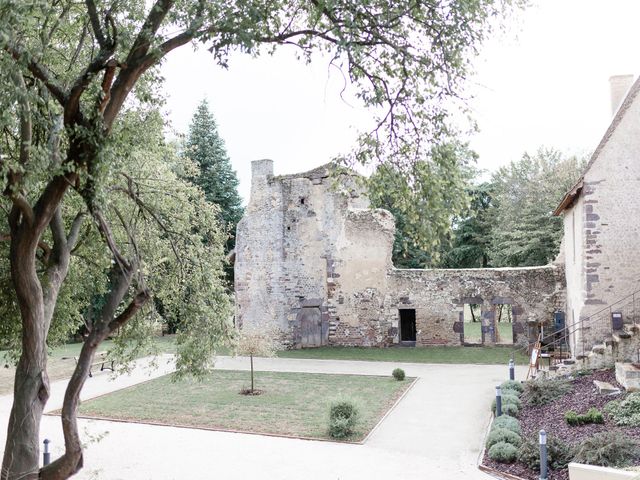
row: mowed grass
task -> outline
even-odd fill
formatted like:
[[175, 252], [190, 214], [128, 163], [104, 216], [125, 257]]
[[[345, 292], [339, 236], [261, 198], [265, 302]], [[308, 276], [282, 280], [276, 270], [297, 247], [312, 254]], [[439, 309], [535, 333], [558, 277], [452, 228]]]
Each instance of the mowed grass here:
[[[464, 322], [464, 337], [466, 343], [481, 343], [481, 322]], [[499, 336], [499, 344], [513, 344], [513, 329], [511, 323], [503, 322], [499, 322], [497, 325]]]
[[[62, 345], [51, 350], [47, 365], [47, 370], [50, 381], [54, 381], [63, 379], [70, 378], [74, 370], [76, 365], [73, 357], [78, 356], [82, 347], [83, 343], [72, 343]], [[0, 394], [1, 395], [12, 393], [15, 373], [15, 368], [1, 350], [0, 353]], [[168, 335], [161, 337], [155, 337], [154, 342], [158, 353], [175, 353], [175, 335]], [[105, 340], [99, 348], [99, 352], [105, 352], [112, 348], [113, 342], [110, 340]]]
[[278, 357], [289, 358], [300, 358], [373, 361], [420, 363], [462, 364], [507, 364], [513, 354], [516, 364], [524, 365], [528, 364], [528, 358], [521, 350], [515, 351], [511, 348], [505, 347], [497, 347], [429, 346], [427, 347], [391, 347], [387, 348], [347, 347], [325, 347], [284, 351], [278, 352]]
[[216, 370], [203, 381], [189, 380], [173, 382], [169, 375], [85, 402], [80, 406], [80, 415], [84, 416], [172, 425], [327, 439], [329, 406], [332, 401], [339, 398], [352, 399], [359, 408], [358, 423], [354, 434], [349, 440], [361, 440], [365, 436], [411, 384], [412, 378], [399, 382], [391, 377], [270, 372], [256, 372], [256, 388], [264, 391], [261, 395], [247, 396], [238, 393], [250, 384], [249, 372]]

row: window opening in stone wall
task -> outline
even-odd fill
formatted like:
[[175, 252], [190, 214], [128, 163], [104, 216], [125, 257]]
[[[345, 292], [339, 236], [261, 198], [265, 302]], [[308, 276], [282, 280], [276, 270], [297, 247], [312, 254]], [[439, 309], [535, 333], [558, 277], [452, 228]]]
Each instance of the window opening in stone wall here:
[[303, 205], [305, 204], [305, 199], [306, 198], [302, 197], [300, 199], [300, 204]]
[[415, 344], [416, 338], [416, 313], [415, 309], [399, 309], [400, 325], [400, 341], [406, 345]]
[[495, 304], [495, 311], [496, 339], [496, 343], [503, 344], [513, 344], [513, 316], [512, 305], [508, 304]]
[[464, 342], [467, 344], [482, 344], [482, 319], [481, 304], [464, 304], [463, 332], [464, 336]]

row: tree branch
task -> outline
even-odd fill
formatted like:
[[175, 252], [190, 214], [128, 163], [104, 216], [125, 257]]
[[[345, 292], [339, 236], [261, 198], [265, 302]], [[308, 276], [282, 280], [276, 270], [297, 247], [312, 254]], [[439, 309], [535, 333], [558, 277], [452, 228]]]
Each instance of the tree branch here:
[[38, 79], [43, 82], [43, 83], [55, 99], [64, 107], [67, 95], [61, 85], [53, 78], [51, 73], [43, 66], [33, 59], [29, 53], [18, 45], [10, 41], [4, 45], [4, 50], [8, 52], [18, 63], [25, 62], [27, 69]]
[[115, 242], [110, 228], [102, 212], [96, 209], [91, 213], [96, 222], [98, 229], [117, 263], [123, 271], [131, 268], [130, 264], [121, 253]]
[[68, 234], [67, 239], [67, 245], [70, 252], [76, 247], [79, 238], [80, 230], [83, 224], [86, 213], [82, 211], [76, 215], [73, 221]]
[[150, 294], [149, 290], [145, 288], [137, 293], [125, 310], [109, 323], [109, 328], [110, 332], [114, 332], [126, 324], [142, 307], [150, 298]]
[[33, 225], [35, 221], [35, 215], [33, 210], [31, 206], [25, 197], [20, 193], [14, 193], [10, 194], [10, 198], [14, 205], [22, 215], [24, 219], [28, 225]]
[[110, 100], [105, 108], [103, 117], [105, 126], [109, 130], [128, 94], [134, 86], [139, 77], [156, 61], [150, 64], [147, 55], [151, 46], [151, 42], [160, 27], [162, 22], [174, 4], [175, 0], [156, 0], [142, 26], [129, 52], [124, 66], [117, 77], [111, 89]]
[[94, 0], [85, 0], [86, 5], [88, 14], [92, 27], [94, 34], [99, 45], [103, 49], [107, 49], [107, 44], [98, 15], [96, 7]]

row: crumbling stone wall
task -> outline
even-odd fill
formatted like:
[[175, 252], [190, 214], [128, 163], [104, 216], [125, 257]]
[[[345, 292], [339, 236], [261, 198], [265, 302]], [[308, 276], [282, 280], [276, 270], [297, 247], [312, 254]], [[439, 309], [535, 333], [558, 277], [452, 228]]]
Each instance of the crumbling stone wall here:
[[564, 274], [558, 266], [512, 269], [428, 270], [401, 270], [393, 267], [391, 258], [395, 229], [393, 216], [385, 210], [369, 208], [368, 198], [359, 186], [355, 175], [347, 173], [332, 177], [329, 166], [296, 175], [274, 177], [272, 161], [264, 160], [253, 163], [251, 200], [237, 229], [235, 274], [236, 282], [236, 321], [240, 324], [265, 320], [275, 320], [292, 346], [342, 345], [387, 346], [399, 343], [399, 309], [408, 308], [416, 310], [416, 345], [455, 345], [465, 342], [460, 325], [464, 303], [480, 303], [485, 313], [482, 320], [484, 343], [495, 343], [494, 304], [512, 304], [518, 340], [526, 342], [530, 325], [539, 322], [552, 322], [554, 310], [561, 309], [564, 303]]
[[274, 176], [272, 160], [261, 160], [252, 163], [252, 182], [251, 197], [244, 216], [237, 226], [235, 272], [236, 322], [241, 326], [245, 322], [275, 321], [293, 344], [301, 344], [300, 315], [311, 309], [319, 309], [322, 344], [327, 342], [329, 327], [329, 299], [333, 286], [334, 267], [338, 261], [336, 245], [345, 234], [348, 213], [355, 209], [366, 209], [369, 205], [367, 197], [363, 195], [354, 175], [346, 173], [334, 177], [327, 166], [296, 175]]

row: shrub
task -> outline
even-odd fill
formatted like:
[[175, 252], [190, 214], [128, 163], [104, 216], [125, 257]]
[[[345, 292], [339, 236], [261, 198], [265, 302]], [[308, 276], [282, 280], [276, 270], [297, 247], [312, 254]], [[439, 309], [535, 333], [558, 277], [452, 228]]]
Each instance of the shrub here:
[[[502, 399], [501, 403], [503, 412], [506, 405], [511, 404], [516, 406], [519, 411], [522, 406], [522, 403], [519, 397], [509, 392], [509, 393], [502, 395]], [[496, 414], [496, 400], [494, 399], [492, 403], [492, 411]]]
[[[574, 452], [572, 446], [553, 436], [547, 436], [547, 455], [549, 466], [553, 469], [560, 469], [564, 468], [573, 460]], [[540, 450], [538, 441], [527, 440], [523, 441], [518, 453], [518, 460], [526, 465], [533, 470], [538, 470], [540, 467]]]
[[520, 409], [517, 405], [509, 403], [506, 403], [508, 404], [502, 406], [502, 413], [509, 416], [513, 417], [517, 417], [520, 411]]
[[528, 405], [538, 406], [547, 404], [571, 391], [572, 387], [571, 383], [567, 380], [563, 379], [537, 379], [526, 382], [524, 386], [523, 398]]
[[573, 426], [580, 425], [581, 423], [581, 417], [578, 413], [573, 410], [568, 410], [570, 411], [565, 412], [564, 416], [565, 420], [569, 425]]
[[340, 439], [348, 437], [353, 433], [353, 429], [356, 423], [358, 415], [358, 410], [356, 406], [352, 401], [346, 400], [335, 401], [330, 407], [329, 424], [329, 433], [331, 437]]
[[497, 443], [504, 442], [514, 445], [515, 447], [519, 447], [522, 442], [520, 435], [510, 430], [503, 428], [493, 428], [490, 432], [487, 438], [486, 444], [486, 448], [489, 449]]
[[574, 460], [577, 462], [608, 467], [624, 467], [629, 465], [640, 456], [640, 448], [636, 442], [621, 432], [602, 432], [593, 435], [580, 443], [577, 447], [576, 454]]
[[503, 463], [509, 463], [513, 462], [517, 459], [518, 455], [518, 448], [511, 444], [506, 442], [498, 442], [491, 447], [488, 451], [488, 456], [493, 460]]
[[579, 414], [572, 410], [567, 411], [564, 416], [565, 419], [569, 425], [574, 426], [588, 424], [593, 423], [600, 424], [604, 423], [604, 419], [602, 413], [598, 409], [594, 407], [589, 409], [585, 414]]
[[517, 419], [512, 416], [503, 415], [494, 419], [491, 429], [503, 428], [511, 431], [521, 436], [521, 430], [520, 423]]
[[622, 400], [615, 400], [607, 404], [604, 408], [605, 412], [609, 414], [616, 424], [620, 426], [631, 426], [633, 427], [640, 426], [640, 392], [636, 392], [628, 395]]
[[338, 417], [330, 420], [329, 429], [329, 433], [332, 438], [341, 439], [345, 438], [350, 436], [353, 432], [352, 426], [350, 420], [342, 417]]
[[399, 368], [395, 368], [392, 373], [392, 376], [398, 381], [403, 381], [405, 378], [405, 373], [403, 369]]
[[500, 386], [504, 394], [507, 391], [511, 391], [515, 392], [518, 396], [522, 393], [524, 389], [521, 382], [520, 382], [514, 380], [510, 380], [503, 382]]

